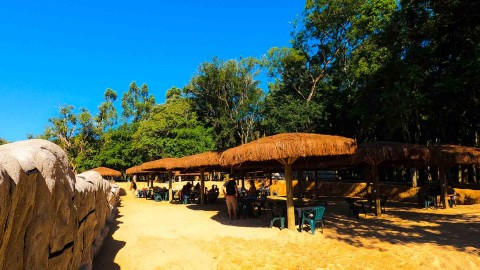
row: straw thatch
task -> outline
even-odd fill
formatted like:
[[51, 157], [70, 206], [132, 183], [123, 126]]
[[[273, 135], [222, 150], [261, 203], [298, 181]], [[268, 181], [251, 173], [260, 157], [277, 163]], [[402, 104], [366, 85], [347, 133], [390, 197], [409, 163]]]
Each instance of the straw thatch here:
[[432, 153], [432, 157], [431, 164], [438, 164], [442, 162], [446, 165], [480, 165], [480, 148], [471, 147], [456, 145], [438, 145], [434, 146], [430, 146]]
[[141, 165], [137, 165], [139, 166], [135, 166], [130, 168], [126, 170], [126, 174], [128, 175], [139, 174], [146, 174], [150, 172], [146, 171], [145, 171], [141, 169]]
[[168, 170], [171, 170], [177, 166], [176, 163], [178, 160], [178, 158], [162, 158], [164, 159], [160, 159], [144, 163], [140, 165], [141, 170], [148, 171]]
[[356, 142], [352, 139], [338, 136], [304, 133], [285, 133], [262, 138], [252, 142], [226, 150], [221, 155], [221, 163], [225, 166], [233, 166], [248, 162], [257, 162], [268, 161], [292, 158], [306, 157], [346, 155], [354, 154], [356, 150]]
[[121, 176], [121, 172], [116, 170], [105, 167], [98, 167], [90, 170], [95, 171], [99, 173], [100, 173], [101, 176]]
[[217, 168], [221, 166], [220, 159], [220, 153], [215, 151], [207, 152], [189, 156], [186, 156], [178, 159], [175, 165], [177, 169], [182, 169], [205, 168]]
[[359, 145], [356, 156], [352, 161], [357, 164], [362, 163], [366, 163], [372, 165], [377, 165], [382, 164], [386, 165], [399, 164], [405, 165], [412, 164], [421, 164], [429, 161], [431, 157], [430, 149], [428, 147], [420, 145], [395, 142], [370, 142]]

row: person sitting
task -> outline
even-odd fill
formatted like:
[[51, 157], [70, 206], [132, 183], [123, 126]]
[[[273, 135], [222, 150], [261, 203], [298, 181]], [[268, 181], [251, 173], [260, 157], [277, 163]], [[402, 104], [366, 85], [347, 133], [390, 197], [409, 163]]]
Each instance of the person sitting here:
[[456, 207], [456, 193], [454, 188], [450, 186], [448, 186], [447, 189], [447, 194], [449, 206], [452, 208], [455, 204]]
[[254, 202], [256, 201], [257, 195], [257, 191], [255, 185], [254, 180], [250, 180], [249, 182], [250, 186], [246, 193], [247, 205], [247, 212], [250, 217], [252, 217], [254, 212]]

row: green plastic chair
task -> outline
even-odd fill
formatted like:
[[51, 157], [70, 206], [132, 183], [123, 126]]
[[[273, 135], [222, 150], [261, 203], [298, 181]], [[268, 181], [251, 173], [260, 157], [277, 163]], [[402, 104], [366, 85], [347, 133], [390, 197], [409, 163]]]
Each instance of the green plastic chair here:
[[285, 225], [285, 208], [281, 208], [274, 204], [270, 203], [271, 212], [272, 216], [270, 224], [270, 228], [272, 228], [274, 224], [275, 221], [279, 221], [280, 223], [280, 229], [284, 229]]
[[300, 231], [302, 231], [304, 223], [308, 223], [309, 224], [311, 229], [312, 235], [315, 233], [315, 227], [316, 223], [320, 223], [321, 225], [321, 231], [323, 234], [323, 224], [324, 226], [323, 216], [325, 211], [325, 207], [323, 206], [318, 206], [310, 210], [304, 211], [302, 212], [302, 216], [300, 228]]

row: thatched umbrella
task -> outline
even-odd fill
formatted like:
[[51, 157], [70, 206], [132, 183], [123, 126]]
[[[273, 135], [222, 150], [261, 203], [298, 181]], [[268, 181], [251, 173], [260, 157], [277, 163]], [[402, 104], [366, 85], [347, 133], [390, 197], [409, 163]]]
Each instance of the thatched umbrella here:
[[480, 165], [480, 150], [479, 148], [456, 145], [437, 145], [428, 147], [432, 150], [432, 158], [430, 162], [432, 164], [438, 165], [439, 169], [441, 188], [441, 198], [444, 208], [446, 208], [447, 200], [447, 183], [446, 178], [445, 167], [456, 165]]
[[136, 181], [138, 175], [143, 175], [151, 173], [152, 172], [142, 170], [141, 167], [141, 165], [138, 165], [127, 169], [126, 171], [126, 175], [133, 175], [133, 181]]
[[140, 165], [141, 170], [148, 171], [159, 171], [168, 172], [169, 174], [169, 199], [171, 202], [172, 198], [172, 185], [173, 187], [172, 178], [173, 178], [172, 174], [172, 170], [176, 165], [177, 160], [178, 162], [178, 158], [162, 158], [164, 159], [160, 159], [144, 163]]
[[271, 165], [273, 160], [284, 166], [286, 182], [287, 196], [287, 210], [288, 228], [295, 231], [295, 223], [293, 199], [292, 176], [292, 166], [295, 163], [300, 163], [307, 157], [331, 157], [355, 154], [356, 148], [356, 143], [353, 139], [337, 136], [303, 133], [285, 133], [259, 139], [255, 141], [236, 147], [224, 151], [221, 156], [221, 161], [224, 166], [234, 166], [244, 164], [261, 163]]
[[215, 168], [221, 168], [220, 157], [220, 153], [215, 151], [209, 151], [211, 152], [206, 152], [194, 155], [182, 157], [177, 160], [174, 165], [176, 169], [190, 170], [194, 169], [198, 169], [200, 172], [201, 189], [200, 190], [200, 198], [201, 204], [204, 204], [204, 191], [205, 187], [204, 178], [204, 173], [206, 169]]
[[412, 165], [428, 162], [430, 159], [430, 150], [426, 147], [421, 145], [393, 142], [370, 142], [358, 145], [357, 153], [351, 161], [356, 164], [366, 163], [369, 173], [365, 176], [374, 183], [374, 193], [376, 209], [376, 215], [381, 216], [380, 194], [378, 168], [381, 165], [394, 165], [398, 164], [405, 165], [411, 164]]
[[105, 167], [97, 167], [90, 170], [98, 172], [103, 177], [107, 176], [108, 177], [117, 177], [122, 175], [121, 172], [116, 170]]

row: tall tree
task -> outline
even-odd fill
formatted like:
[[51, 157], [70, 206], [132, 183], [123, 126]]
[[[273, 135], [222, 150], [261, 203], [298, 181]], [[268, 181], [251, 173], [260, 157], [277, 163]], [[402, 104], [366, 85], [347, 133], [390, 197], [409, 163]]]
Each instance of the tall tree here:
[[123, 94], [122, 101], [122, 110], [123, 108], [122, 117], [125, 123], [131, 121], [138, 122], [150, 112], [155, 103], [155, 99], [153, 95], [149, 95], [148, 85], [142, 84], [141, 88], [139, 89], [136, 83], [132, 82], [129, 87], [129, 91]]
[[167, 98], [166, 103], [155, 107], [148, 118], [140, 122], [139, 127], [133, 137], [134, 146], [142, 156], [142, 160], [150, 160], [168, 157], [178, 157], [195, 154], [215, 149], [215, 146], [211, 129], [203, 127], [202, 123], [197, 120], [196, 114], [192, 111], [188, 100], [179, 96], [178, 88], [174, 87], [167, 92]]
[[[267, 60], [269, 75], [273, 79], [267, 99], [267, 107], [265, 118], [269, 118], [270, 123], [276, 122], [275, 126], [280, 126], [284, 120], [290, 120], [287, 126], [294, 127], [308, 126], [307, 131], [313, 131], [319, 132], [344, 130], [345, 126], [341, 127], [335, 127], [335, 123], [329, 119], [343, 120], [338, 118], [338, 108], [348, 108], [343, 91], [351, 91], [355, 84], [355, 75], [363, 68], [363, 72], [376, 67], [381, 60], [381, 52], [373, 51], [371, 57], [362, 58], [363, 64], [356, 66], [353, 61], [355, 55], [365, 47], [365, 41], [381, 32], [384, 26], [389, 20], [396, 6], [394, 0], [371, 1], [327, 0], [308, 0], [306, 4], [302, 17], [298, 20], [292, 33], [292, 48], [273, 48], [269, 51]], [[294, 118], [286, 119], [279, 117], [269, 108], [275, 108], [279, 111], [293, 107], [297, 104], [303, 104], [312, 108], [305, 111], [307, 120]], [[285, 103], [271, 101], [285, 99]]]
[[102, 144], [98, 153], [94, 159], [94, 167], [104, 166], [117, 169], [118, 170], [125, 170], [139, 164], [144, 160], [142, 155], [143, 151], [139, 151], [133, 147], [133, 136], [138, 128], [138, 123], [129, 124], [125, 123], [114, 129], [111, 129], [102, 136]]
[[99, 112], [96, 120], [98, 123], [100, 128], [104, 131], [114, 127], [117, 123], [117, 117], [118, 117], [116, 109], [113, 103], [117, 100], [117, 95], [115, 91], [109, 88], [107, 88], [104, 94], [105, 100], [98, 108]]
[[251, 58], [246, 58], [239, 61], [234, 60], [222, 61], [217, 58], [213, 58], [212, 62], [203, 62], [198, 69], [197, 73], [184, 90], [200, 120], [204, 122], [214, 130], [215, 137], [217, 148], [221, 149], [230, 147], [253, 140], [255, 137], [259, 120], [259, 106], [264, 92], [259, 87], [259, 82], [254, 79], [258, 75], [259, 69], [258, 60]]
[[89, 111], [82, 108], [78, 115], [75, 114], [73, 105], [64, 105], [59, 108], [57, 117], [50, 118], [49, 121], [51, 125], [45, 129], [43, 137], [54, 142], [64, 149], [68, 155], [71, 167], [75, 171], [85, 169], [88, 165], [89, 160], [92, 158], [95, 151], [95, 146], [98, 141], [98, 131]]

